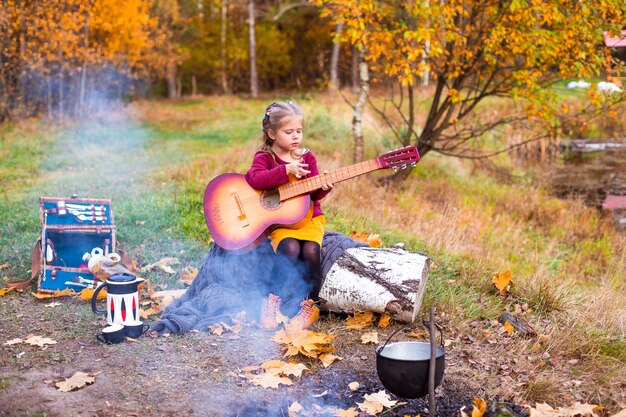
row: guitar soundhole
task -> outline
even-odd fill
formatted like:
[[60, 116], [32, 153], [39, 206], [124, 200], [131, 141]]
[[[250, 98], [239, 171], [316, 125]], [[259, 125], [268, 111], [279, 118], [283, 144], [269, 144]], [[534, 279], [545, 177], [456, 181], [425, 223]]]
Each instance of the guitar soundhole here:
[[264, 191], [262, 195], [261, 202], [264, 208], [269, 209], [275, 209], [279, 207], [281, 203], [280, 201], [280, 197], [279, 193], [277, 189], [268, 190]]

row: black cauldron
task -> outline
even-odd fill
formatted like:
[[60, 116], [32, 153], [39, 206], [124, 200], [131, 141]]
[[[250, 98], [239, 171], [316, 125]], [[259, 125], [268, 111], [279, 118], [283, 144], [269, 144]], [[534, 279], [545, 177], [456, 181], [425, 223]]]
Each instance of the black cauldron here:
[[[430, 362], [430, 343], [415, 341], [389, 343], [376, 349], [376, 362], [379, 379], [385, 388], [397, 396], [410, 399], [422, 397], [429, 393], [428, 385]], [[445, 352], [442, 346], [436, 346], [435, 377], [435, 388], [440, 384], [444, 374], [445, 360]]]

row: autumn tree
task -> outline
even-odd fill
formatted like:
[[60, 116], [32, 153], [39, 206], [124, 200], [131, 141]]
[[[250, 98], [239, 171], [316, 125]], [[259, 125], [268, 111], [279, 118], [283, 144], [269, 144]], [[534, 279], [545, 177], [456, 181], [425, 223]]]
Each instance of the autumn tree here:
[[[433, 150], [444, 154], [474, 158], [487, 155], [476, 143], [477, 138], [497, 127], [526, 123], [530, 118], [554, 126], [557, 100], [549, 87], [560, 79], [593, 77], [600, 73], [605, 65], [605, 53], [599, 46], [605, 30], [616, 32], [626, 20], [626, 4], [621, 0], [599, 0], [595, 3], [555, 0], [457, 0], [435, 1], [353, 0], [313, 0], [324, 7], [325, 13], [344, 22], [344, 39], [363, 50], [372, 70], [397, 81], [396, 94], [386, 104], [386, 108], [375, 107], [402, 144], [416, 143], [422, 156]], [[431, 75], [434, 92], [422, 125], [415, 126], [419, 115], [414, 96], [414, 90], [425, 73]], [[482, 103], [490, 97], [514, 97], [516, 105], [508, 111], [497, 115], [478, 111]]]

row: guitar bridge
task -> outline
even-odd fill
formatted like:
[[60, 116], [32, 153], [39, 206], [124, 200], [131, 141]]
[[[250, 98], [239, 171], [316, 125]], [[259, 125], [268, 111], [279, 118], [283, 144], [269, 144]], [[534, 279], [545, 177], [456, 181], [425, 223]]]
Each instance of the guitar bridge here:
[[245, 227], [249, 226], [249, 222], [242, 203], [240, 198], [235, 188], [230, 190], [231, 196], [231, 198], [235, 204], [239, 212], [238, 218], [241, 224], [241, 227]]

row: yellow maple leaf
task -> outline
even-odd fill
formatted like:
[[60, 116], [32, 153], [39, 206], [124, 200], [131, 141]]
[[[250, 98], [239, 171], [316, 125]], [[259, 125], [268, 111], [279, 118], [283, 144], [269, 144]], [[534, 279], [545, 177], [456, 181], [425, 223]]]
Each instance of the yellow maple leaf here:
[[511, 277], [511, 272], [512, 271], [508, 270], [502, 273], [495, 273], [491, 281], [496, 287], [499, 291], [500, 295], [506, 295], [509, 290], [511, 283], [512, 275]]
[[365, 333], [361, 337], [361, 343], [364, 344], [373, 343], [377, 344], [379, 343], [378, 336], [378, 332], [374, 331], [373, 331]]
[[391, 318], [392, 317], [386, 314], [382, 314], [380, 318], [378, 323], [378, 327], [383, 328], [385, 328], [389, 326]]
[[342, 409], [338, 409], [334, 415], [336, 417], [356, 417], [360, 414], [359, 413], [356, 409], [356, 407], [350, 407], [350, 408], [346, 410]]
[[42, 336], [29, 335], [24, 341], [24, 342], [34, 346], [44, 347], [46, 345], [50, 345], [58, 343], [52, 339], [48, 338], [40, 337]]
[[337, 360], [341, 360], [344, 358], [337, 356], [336, 356], [330, 353], [327, 353], [319, 355], [318, 359], [322, 362], [322, 364], [325, 368], [329, 366]]
[[345, 322], [345, 326], [347, 329], [356, 330], [361, 329], [370, 325], [373, 323], [374, 315], [373, 311], [367, 311], [362, 313], [355, 312], [353, 316], [348, 317]]
[[59, 390], [59, 391], [66, 392], [74, 391], [84, 387], [85, 386], [93, 384], [95, 381], [95, 375], [81, 372], [76, 372], [73, 376], [55, 384]]
[[39, 299], [45, 299], [64, 296], [72, 296], [76, 293], [74, 291], [68, 288], [67, 288], [63, 290], [57, 290], [53, 293], [52, 294], [40, 292], [34, 293], [30, 293], [35, 297]]
[[[92, 298], [95, 291], [95, 289], [89, 288], [84, 288], [78, 295], [79, 298], [85, 301], [90, 301]], [[107, 293], [106, 289], [102, 289], [99, 293], [97, 297], [98, 300], [105, 299], [107, 295]]]
[[254, 375], [251, 381], [254, 385], [261, 386], [265, 388], [278, 388], [280, 384], [287, 385], [293, 385], [293, 382], [288, 377], [275, 374], [271, 373], [265, 373], [258, 375]]
[[365, 401], [362, 403], [356, 403], [362, 411], [370, 414], [375, 415], [382, 411], [385, 407], [390, 408], [394, 406], [398, 402], [394, 400], [391, 400], [388, 394], [383, 390], [374, 393], [368, 394], [363, 397]]
[[335, 348], [327, 345], [335, 338], [329, 334], [312, 332], [313, 331], [300, 329], [298, 326], [286, 326], [285, 329], [280, 330], [274, 335], [273, 339], [276, 343], [287, 345], [287, 351], [284, 356], [292, 356], [299, 353], [310, 357], [317, 358], [319, 354], [331, 351]]
[[1, 289], [0, 290], [0, 296], [2, 296], [12, 291], [13, 291], [14, 288], [3, 288]]
[[506, 321], [505, 321], [504, 325], [503, 325], [508, 334], [513, 334], [515, 331], [515, 329], [508, 320]]
[[279, 368], [278, 368], [277, 372], [282, 375], [300, 377], [304, 371], [310, 370], [304, 364], [300, 363], [285, 363]]

